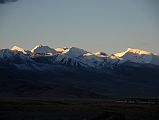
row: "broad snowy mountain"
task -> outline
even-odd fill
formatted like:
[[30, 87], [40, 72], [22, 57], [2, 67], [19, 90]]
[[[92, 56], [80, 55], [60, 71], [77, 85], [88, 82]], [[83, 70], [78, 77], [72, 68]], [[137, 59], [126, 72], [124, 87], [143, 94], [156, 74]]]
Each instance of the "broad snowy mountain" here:
[[142, 50], [129, 48], [125, 51], [120, 53], [118, 53], [114, 55], [120, 58], [122, 58], [128, 61], [137, 63], [148, 64], [159, 65], [159, 55], [156, 55], [150, 52]]

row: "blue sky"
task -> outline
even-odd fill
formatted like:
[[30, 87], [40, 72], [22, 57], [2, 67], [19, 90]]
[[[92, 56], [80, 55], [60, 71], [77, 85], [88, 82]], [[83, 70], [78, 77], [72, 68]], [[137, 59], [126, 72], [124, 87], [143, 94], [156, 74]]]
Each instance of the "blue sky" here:
[[105, 52], [109, 54], [114, 53], [125, 50], [129, 47], [142, 49], [151, 51], [155, 53], [159, 54], [159, 4], [158, 0], [19, 0], [16, 2], [8, 3], [4, 4], [0, 4], [0, 48], [9, 48], [15, 45], [21, 46], [26, 49], [30, 49], [39, 44], [47, 45], [53, 48], [67, 46], [73, 46], [82, 48], [92, 52], [99, 51]]

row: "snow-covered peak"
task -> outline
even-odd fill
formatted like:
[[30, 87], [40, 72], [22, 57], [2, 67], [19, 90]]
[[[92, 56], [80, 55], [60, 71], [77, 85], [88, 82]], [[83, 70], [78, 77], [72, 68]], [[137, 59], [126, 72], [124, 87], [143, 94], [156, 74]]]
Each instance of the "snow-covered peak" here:
[[49, 53], [55, 54], [56, 52], [57, 51], [47, 46], [39, 45], [38, 45], [32, 49], [31, 52], [35, 54], [49, 54], [47, 53], [51, 54]]
[[129, 48], [125, 51], [120, 53], [114, 54], [114, 55], [118, 57], [122, 57], [126, 54], [131, 54], [144, 55], [152, 55], [152, 53], [147, 51], [138, 49]]
[[98, 56], [92, 53], [88, 53], [84, 54], [81, 58], [80, 56], [80, 61], [85, 65], [95, 68], [100, 68], [104, 66], [104, 58], [100, 56]]
[[74, 57], [78, 57], [83, 55], [87, 53], [88, 53], [88, 52], [82, 49], [74, 47], [69, 47], [71, 48], [67, 49], [62, 53], [68, 56], [73, 58]]
[[59, 53], [61, 53], [70, 48], [64, 47], [62, 48], [56, 48], [55, 50]]
[[32, 59], [28, 56], [24, 54], [23, 53], [16, 50], [4, 49], [0, 49], [0, 59], [5, 60], [12, 60], [10, 61], [18, 60], [16, 61], [21, 62], [21, 60], [26, 61], [32, 61]]
[[147, 55], [145, 54], [150, 55], [153, 53], [147, 51], [138, 49], [128, 48], [127, 52], [129, 52], [139, 54], [144, 54]]
[[13, 46], [11, 49], [11, 50], [16, 51], [23, 52], [21, 53], [27, 54], [25, 50], [22, 48], [17, 46]]
[[148, 63], [156, 65], [159, 65], [159, 56], [153, 54], [153, 53], [143, 50], [129, 48], [124, 52], [120, 52], [122, 53], [113, 54], [116, 56], [132, 62], [139, 63], [145, 63], [143, 64]]
[[62, 53], [57, 56], [55, 61], [59, 63], [72, 65], [73, 66], [80, 66], [78, 65], [82, 64], [80, 58], [84, 56], [83, 55], [88, 53], [88, 52], [82, 49], [74, 47], [71, 47], [67, 49], [62, 52]]
[[127, 60], [124, 59], [120, 57], [114, 55], [110, 55], [112, 56], [107, 57], [107, 62], [113, 64], [121, 64], [127, 61]]
[[12, 51], [8, 49], [0, 49], [0, 58], [8, 58], [12, 57], [13, 54], [17, 53], [17, 51]]
[[90, 52], [87, 53], [82, 55], [85, 56], [96, 56], [92, 53], [88, 53]]
[[100, 57], [104, 57], [109, 56], [105, 53], [103, 52], [99, 52], [99, 51], [93, 54], [95, 54], [95, 55]]

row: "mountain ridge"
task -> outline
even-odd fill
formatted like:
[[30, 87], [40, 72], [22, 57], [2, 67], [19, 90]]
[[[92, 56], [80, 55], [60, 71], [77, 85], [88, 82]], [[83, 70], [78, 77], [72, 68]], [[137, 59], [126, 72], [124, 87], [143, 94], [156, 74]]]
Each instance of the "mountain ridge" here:
[[[102, 53], [95, 54], [79, 48], [72, 47], [70, 48], [63, 48], [61, 53], [61, 50], [52, 54], [48, 54], [46, 50], [45, 52], [38, 54], [32, 53], [26, 54], [22, 53], [23, 49], [19, 51], [18, 50], [2, 49], [0, 51], [0, 77], [1, 75], [0, 84], [0, 97], [6, 96], [25, 97], [41, 96], [42, 97], [65, 97], [82, 98], [80, 97], [89, 98], [101, 98], [124, 97], [159, 97], [159, 66], [151, 63], [158, 63], [158, 56], [154, 54], [146, 54], [155, 57], [157, 58], [153, 59], [152, 58], [147, 62], [141, 62], [141, 60], [145, 60], [145, 54], [141, 54], [134, 52], [128, 52], [119, 57], [115, 55], [107, 55]], [[133, 61], [134, 59], [140, 62]]]
[[[13, 56], [15, 52], [22, 52], [18, 54], [24, 54], [20, 56], [27, 57], [28, 57], [33, 60], [37, 58], [42, 59], [42, 57], [47, 59], [47, 62], [50, 58], [50, 64], [52, 60], [52, 63], [69, 65], [79, 67], [90, 67], [99, 69], [104, 68], [109, 68], [118, 65], [123, 64], [123, 63], [128, 61], [131, 62], [143, 64], [151, 64], [159, 66], [159, 55], [154, 54], [150, 52], [138, 49], [129, 48], [125, 51], [120, 53], [118, 53], [111, 55], [107, 55], [106, 53], [102, 52], [100, 52], [92, 53], [80, 48], [74, 47], [70, 47], [58, 48], [54, 49], [48, 46], [38, 45], [37, 44], [31, 51], [25, 50], [23, 48], [16, 46], [10, 49], [10, 53], [13, 52]], [[2, 60], [2, 55], [7, 56], [7, 52], [1, 52], [1, 58]], [[5, 51], [5, 49], [1, 50], [0, 51]]]

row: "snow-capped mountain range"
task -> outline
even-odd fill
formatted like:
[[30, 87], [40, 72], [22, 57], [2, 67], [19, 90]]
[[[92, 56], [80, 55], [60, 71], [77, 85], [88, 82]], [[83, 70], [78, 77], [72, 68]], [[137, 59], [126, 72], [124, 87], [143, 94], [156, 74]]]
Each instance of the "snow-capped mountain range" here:
[[74, 66], [79, 67], [88, 67], [100, 69], [101, 68], [113, 68], [111, 67], [116, 66], [129, 62], [141, 64], [150, 64], [154, 65], [159, 66], [159, 55], [157, 55], [147, 51], [137, 49], [129, 48], [126, 51], [118, 53], [111, 55], [110, 56], [103, 52], [99, 52], [93, 53], [87, 51], [80, 48], [72, 47], [68, 48], [66, 47], [62, 48], [58, 48], [54, 49], [47, 46], [39, 45], [38, 45], [31, 50], [26, 50], [20, 47], [16, 46], [15, 46], [10, 49], [1, 49], [0, 52], [0, 60], [3, 61], [7, 60], [8, 61], [15, 61], [15, 59], [17, 64], [19, 60], [20, 61], [19, 63], [34, 62], [38, 62], [34, 60], [34, 59], [42, 57], [43, 58], [51, 59], [52, 64], [58, 64]]
[[125, 51], [111, 55], [101, 52], [92, 53], [83, 49], [75, 47], [70, 47], [58, 48], [54, 49], [50, 47], [41, 45], [38, 45], [31, 50], [26, 50], [20, 47], [16, 46], [10, 49], [0, 49], [0, 77], [1, 75], [0, 84], [0, 97], [9, 96], [19, 97], [23, 96], [36, 97], [60, 97], [64, 98], [73, 97], [81, 98], [82, 97], [87, 98], [103, 96], [107, 98], [108, 97], [148, 97], [159, 97], [159, 55], [157, 55], [147, 51], [137, 49], [129, 48]]

